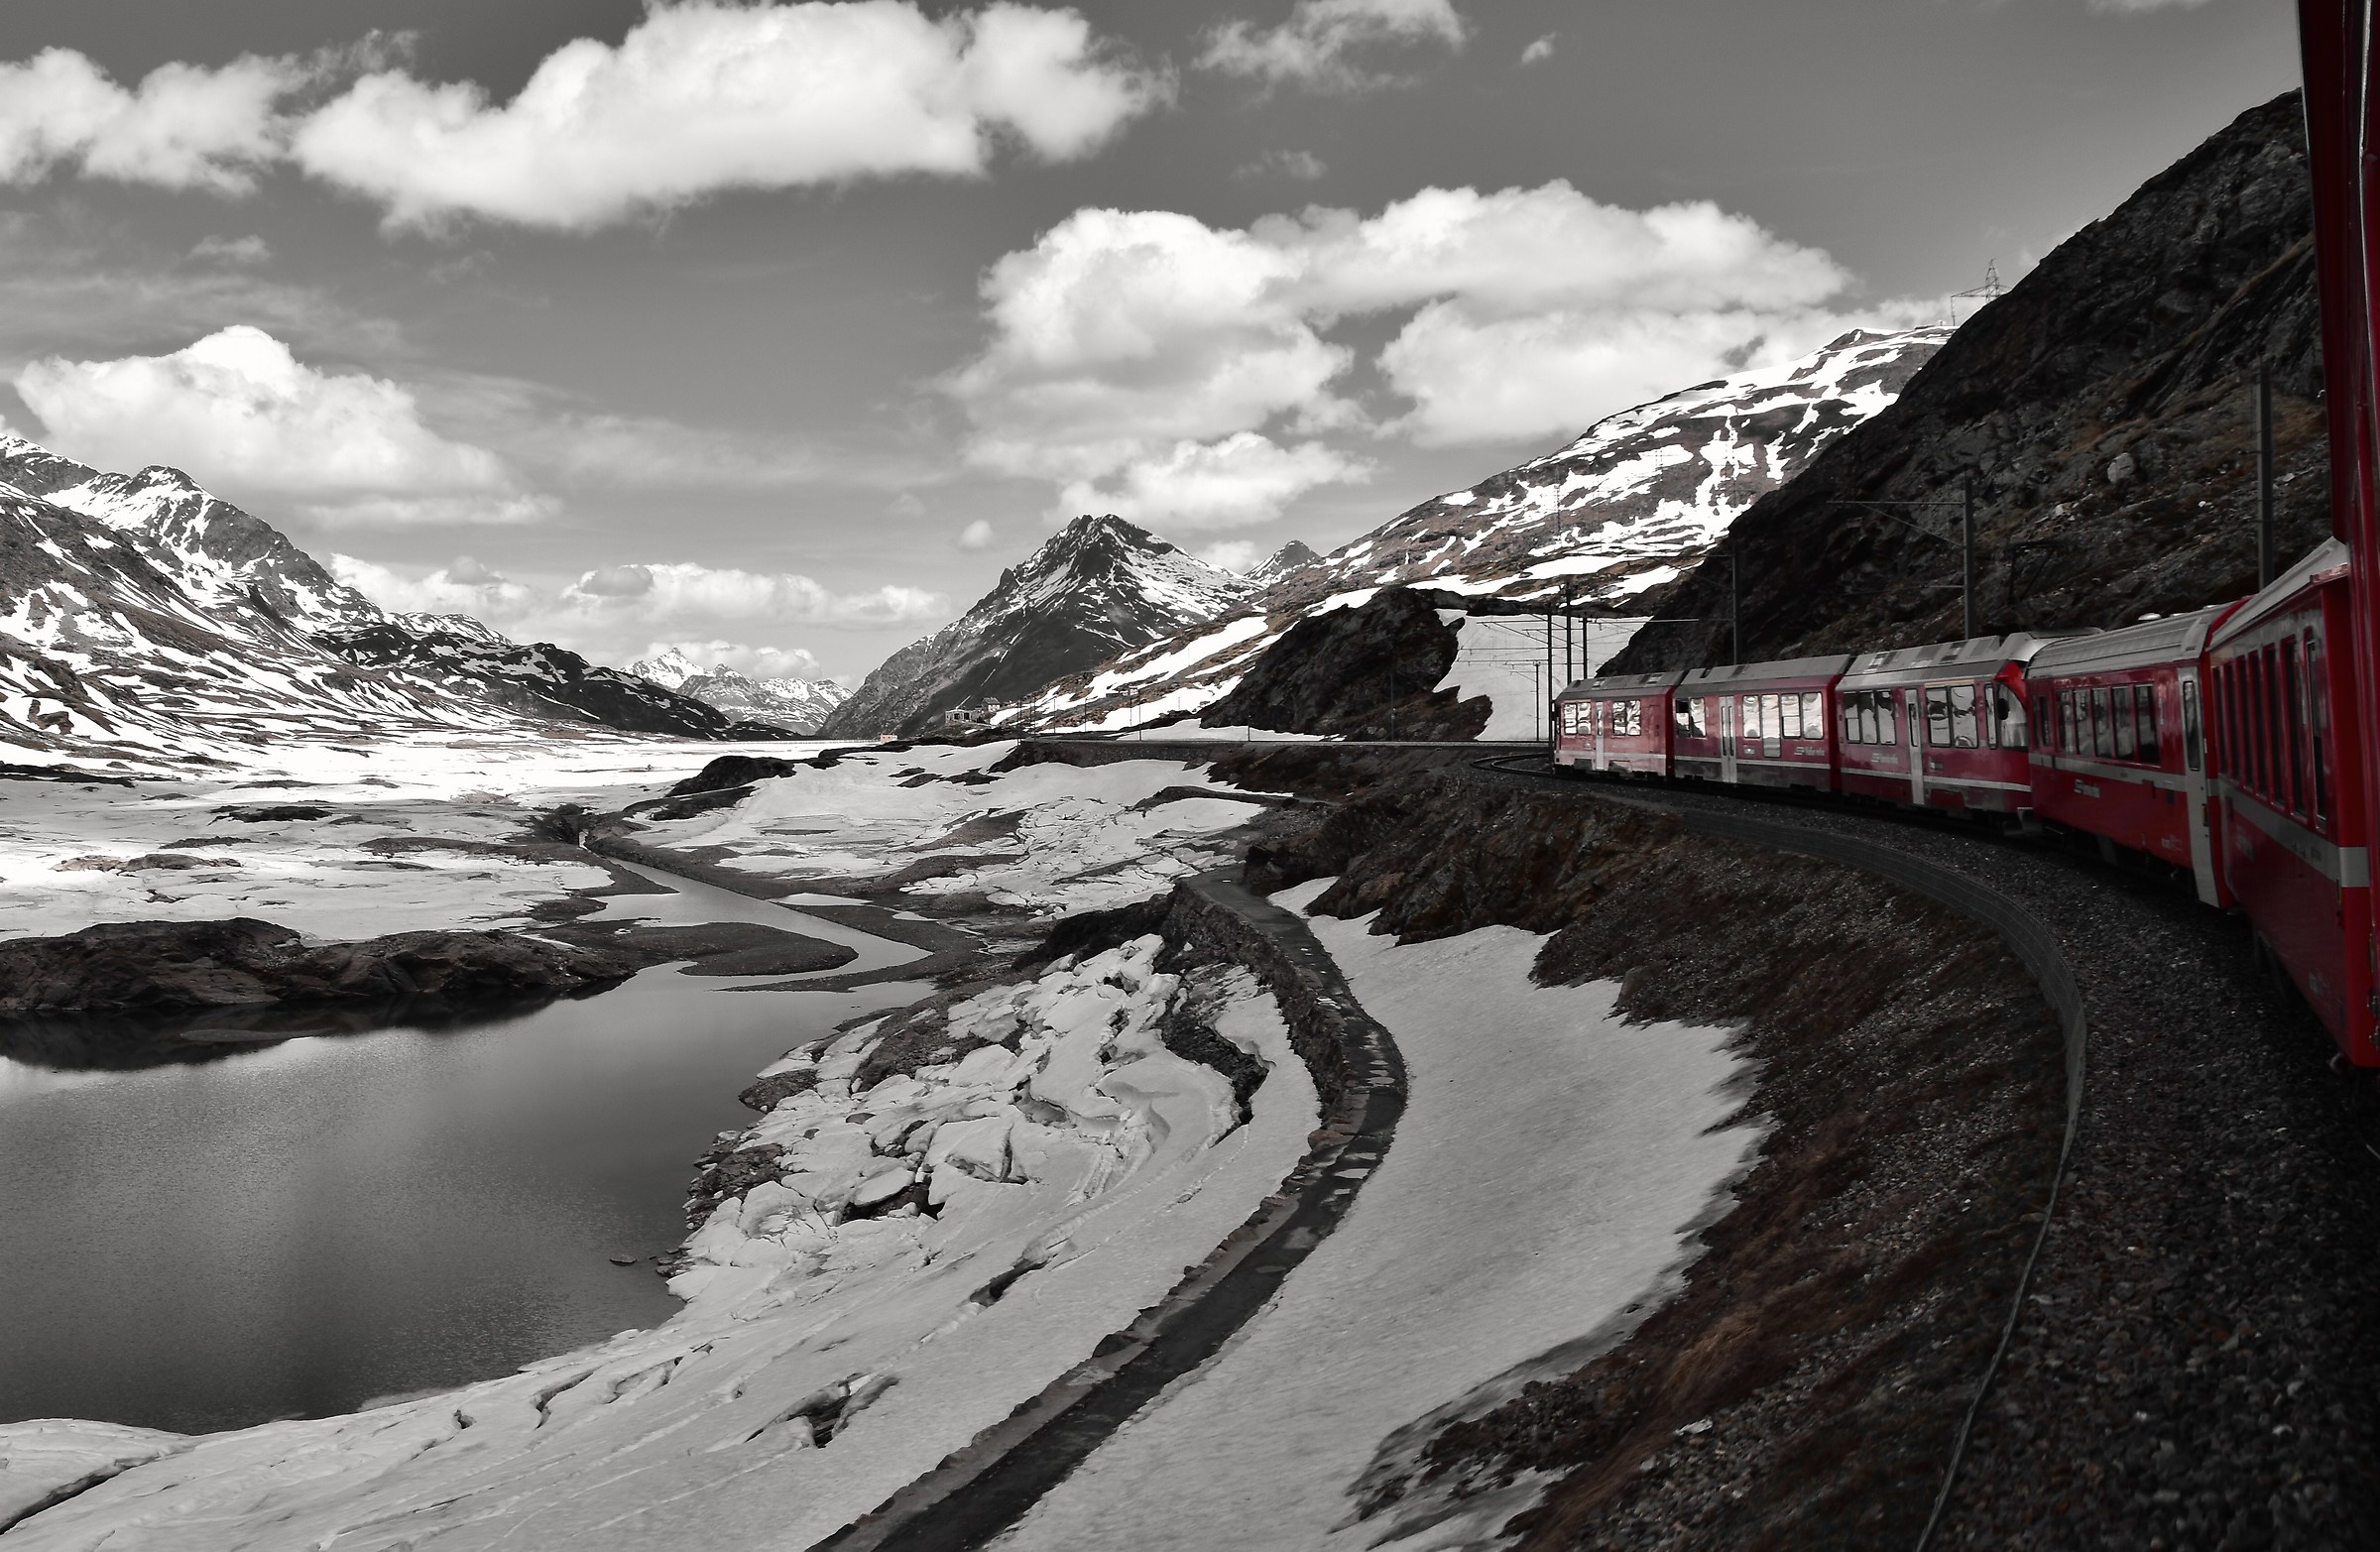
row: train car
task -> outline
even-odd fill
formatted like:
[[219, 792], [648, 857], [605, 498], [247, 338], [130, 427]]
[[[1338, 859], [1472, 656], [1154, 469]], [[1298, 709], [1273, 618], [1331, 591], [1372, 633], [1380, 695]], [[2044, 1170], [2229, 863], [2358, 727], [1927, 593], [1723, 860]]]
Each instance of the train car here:
[[2261, 945], [2295, 982], [2351, 1064], [2380, 1067], [2374, 1015], [2375, 956], [2364, 789], [2364, 743], [2352, 692], [2350, 584], [2347, 547], [2332, 538], [2230, 613], [2209, 632], [2204, 660], [2206, 710], [2213, 735], [2213, 840], [2222, 887], [2251, 920]]
[[2202, 657], [2211, 630], [2237, 606], [2236, 602], [2116, 630], [2053, 641], [2036, 654], [2025, 671], [2031, 710], [2032, 806], [2041, 820], [2084, 832], [2189, 872], [2203, 903], [2230, 904], [2217, 867], [2202, 713]]
[[2024, 632], [1856, 656], [1836, 687], [1840, 787], [1845, 793], [1918, 806], [2021, 817], [2032, 807], [2024, 687], [2025, 665], [2047, 641]]
[[1573, 683], [1556, 698], [1557, 732], [1554, 757], [1558, 769], [1665, 776], [1670, 774], [1673, 724], [1668, 696], [1682, 675], [1672, 672], [1607, 676]]
[[1686, 674], [1670, 694], [1676, 776], [1745, 785], [1830, 791], [1838, 787], [1838, 751], [1833, 703], [1835, 685], [1852, 659], [1846, 655], [1702, 668]]

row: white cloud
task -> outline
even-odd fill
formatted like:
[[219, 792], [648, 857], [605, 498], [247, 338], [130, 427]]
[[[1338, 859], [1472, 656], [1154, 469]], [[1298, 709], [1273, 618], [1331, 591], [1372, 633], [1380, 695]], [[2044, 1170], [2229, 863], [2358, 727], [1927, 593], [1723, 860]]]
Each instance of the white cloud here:
[[193, 261], [240, 265], [254, 265], [269, 262], [272, 256], [271, 248], [262, 237], [252, 234], [236, 239], [209, 236], [194, 244], [187, 256]]
[[1237, 573], [1245, 573], [1265, 557], [1266, 552], [1260, 544], [1251, 540], [1221, 540], [1203, 546], [1194, 552], [1197, 558], [1209, 564]]
[[1247, 179], [1276, 176], [1304, 181], [1318, 180], [1327, 174], [1327, 166], [1318, 156], [1303, 150], [1280, 150], [1276, 149], [1235, 171], [1234, 178]]
[[335, 551], [326, 557], [333, 575], [386, 610], [402, 613], [467, 614], [504, 630], [531, 617], [539, 606], [539, 598], [529, 586], [505, 577], [466, 555], [420, 577], [411, 577], [395, 569]]
[[813, 679], [820, 677], [818, 658], [807, 650], [746, 645], [722, 640], [663, 640], [652, 642], [637, 656], [641, 658], [657, 658], [674, 652], [705, 668], [725, 668], [756, 678], [787, 677]]
[[[1060, 513], [1099, 509], [1193, 529], [1262, 522], [1312, 488], [1364, 476], [1366, 463], [1327, 438], [1368, 427], [1428, 442], [1511, 442], [1571, 428], [1798, 341], [1811, 348], [1858, 320], [1827, 306], [1852, 280], [1832, 258], [1702, 200], [1634, 210], [1602, 203], [1559, 180], [1528, 189], [1426, 189], [1371, 214], [1320, 207], [1223, 230], [1174, 212], [1081, 209], [991, 268], [982, 285], [991, 336], [983, 352], [945, 382], [973, 423], [968, 457], [981, 468], [1057, 483]], [[1358, 354], [1331, 334], [1357, 316], [1403, 320], [1375, 361], [1386, 396], [1350, 376]]]
[[161, 65], [130, 90], [117, 84], [90, 59], [74, 51], [53, 48], [20, 62], [0, 62], [0, 182], [33, 182], [59, 168], [75, 168], [88, 177], [230, 193], [253, 189], [257, 171], [279, 157], [281, 133], [275, 104], [309, 78], [310, 69], [291, 60], [246, 56], [216, 69], [174, 61]]
[[1166, 449], [1128, 461], [1102, 479], [1068, 482], [1057, 499], [1056, 512], [1104, 511], [1137, 523], [1185, 529], [1229, 529], [1264, 523], [1277, 516], [1289, 502], [1319, 486], [1363, 480], [1369, 473], [1369, 462], [1311, 440], [1283, 446], [1254, 431], [1241, 431], [1211, 442], [1183, 440]]
[[1230, 21], [1211, 30], [1198, 63], [1206, 67], [1275, 83], [1296, 82], [1312, 86], [1351, 89], [1380, 83], [1380, 78], [1356, 66], [1353, 56], [1377, 47], [1437, 43], [1459, 51], [1469, 32], [1451, 0], [1298, 0], [1284, 24], [1262, 32], [1244, 21]]
[[946, 596], [902, 585], [888, 585], [863, 593], [839, 596], [809, 577], [792, 573], [763, 573], [684, 562], [658, 562], [610, 566], [588, 571], [561, 589], [554, 603], [561, 612], [591, 618], [658, 623], [691, 618], [740, 621], [765, 620], [836, 625], [891, 625], [943, 617], [949, 610]]
[[423, 225], [458, 215], [579, 230], [680, 206], [727, 188], [787, 188], [907, 175], [978, 176], [994, 141], [1011, 138], [1044, 161], [1084, 157], [1166, 94], [1164, 80], [1117, 59], [1078, 13], [1007, 3], [936, 21], [908, 0], [741, 5], [696, 2], [653, 7], [617, 46], [581, 38], [549, 54], [511, 101], [494, 104], [476, 84], [428, 84], [399, 69], [370, 73], [295, 126], [291, 154], [306, 172], [379, 202], [393, 225]]
[[981, 551], [992, 547], [996, 537], [993, 528], [988, 521], [979, 519], [967, 525], [958, 537], [957, 543], [962, 550]]
[[259, 328], [234, 324], [170, 354], [103, 361], [33, 360], [13, 383], [58, 449], [98, 466], [135, 467], [162, 462], [187, 469], [204, 483], [300, 499], [307, 513], [330, 523], [524, 522], [542, 516], [542, 504], [518, 489], [505, 463], [489, 450], [447, 437], [424, 423], [412, 390], [367, 374], [322, 372], [298, 362], [285, 344]]
[[1544, 61], [1553, 56], [1558, 35], [1549, 33], [1534, 40], [1525, 47], [1519, 59], [1519, 63], [1525, 66]]

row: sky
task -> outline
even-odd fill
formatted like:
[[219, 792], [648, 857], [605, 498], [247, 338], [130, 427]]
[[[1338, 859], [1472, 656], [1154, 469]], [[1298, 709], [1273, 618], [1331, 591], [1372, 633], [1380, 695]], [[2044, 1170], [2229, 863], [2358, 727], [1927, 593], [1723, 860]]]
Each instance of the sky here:
[[855, 681], [892, 651], [949, 621], [1073, 515], [1114, 512], [1217, 563], [1244, 569], [1292, 538], [1328, 550], [1426, 499], [1559, 446], [1600, 417], [1736, 368], [1795, 358], [1844, 331], [1940, 321], [1991, 264], [2006, 282], [2231, 118], [2297, 83], [2294, 8], [2275, 0], [1271, 0], [1091, 4], [553, 0], [13, 0], [0, 57], [0, 424], [98, 468], [172, 464], [274, 524], [388, 608], [460, 611], [616, 664], [674, 646], [706, 664]]

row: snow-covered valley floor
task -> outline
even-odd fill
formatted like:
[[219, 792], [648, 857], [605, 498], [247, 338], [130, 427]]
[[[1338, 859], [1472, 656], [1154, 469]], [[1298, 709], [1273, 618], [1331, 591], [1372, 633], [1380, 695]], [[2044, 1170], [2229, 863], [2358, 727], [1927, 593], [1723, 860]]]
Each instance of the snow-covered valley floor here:
[[[1396, 1513], [1356, 1523], [1353, 1489], [1409, 1425], [1444, 1412], [1484, 1410], [1540, 1372], [1538, 1361], [1559, 1352], [1576, 1368], [1581, 1341], [1613, 1336], [1657, 1301], [1681, 1270], [1689, 1234], [1718, 1209], [1759, 1141], [1755, 1127], [1724, 1124], [1740, 1108], [1745, 1071], [1728, 1050], [1729, 1031], [1668, 1023], [1626, 1025], [1612, 1014], [1613, 986], [1537, 988], [1527, 978], [1543, 937], [1503, 926], [1402, 947], [1357, 920], [1308, 918], [1367, 1011], [1392, 1032], [1409, 1067], [1410, 1099], [1391, 1149], [1343, 1224], [1225, 1352], [1118, 1433], [1000, 1543], [1018, 1552], [1091, 1552], [1095, 1549], [1311, 1549], [1390, 1545], [1415, 1551], [1485, 1541], [1521, 1503], [1508, 1496], [1436, 1523], [1399, 1524]], [[1325, 879], [1276, 894], [1274, 902], [1300, 908], [1329, 887]]]
[[[774, 1178], [727, 1197], [686, 1244], [674, 1318], [484, 1382], [355, 1413], [189, 1438], [78, 1421], [0, 1426], [0, 1524], [86, 1477], [107, 1478], [0, 1534], [9, 1548], [138, 1551], [806, 1547], [888, 1496], [1090, 1354], [1242, 1223], [1303, 1153], [1318, 1106], [1274, 1001], [1245, 972], [1160, 973], [1147, 936], [951, 999], [926, 1032], [875, 1018], [768, 1068], [788, 1094], [722, 1150], [769, 1161]], [[1380, 1522], [1347, 1533], [1348, 1490], [1409, 1424], [1500, 1391], [1542, 1355], [1622, 1323], [1674, 1277], [1692, 1224], [1713, 1211], [1756, 1139], [1747, 1127], [1713, 1130], [1738, 1107], [1726, 1031], [1616, 1023], [1608, 988], [1534, 989], [1525, 974], [1541, 939], [1503, 928], [1403, 948], [1327, 917], [1313, 926], [1411, 1065], [1414, 1098], [1391, 1151], [1349, 1219], [1231, 1347], [1113, 1439], [1010, 1537], [1016, 1547], [1325, 1546], [1377, 1538]], [[498, 852], [531, 813], [560, 801], [611, 810], [686, 776], [721, 747], [620, 739], [542, 749], [465, 742], [288, 760], [284, 769], [126, 788], [0, 782], [0, 936], [60, 931], [94, 920], [257, 914], [331, 938], [442, 925], [535, 925], [534, 905], [611, 879], [590, 863]], [[1175, 760], [990, 771], [1007, 749], [873, 751], [759, 785], [749, 799], [642, 831], [787, 895], [851, 893], [954, 920], [1025, 924], [1148, 897], [1227, 856], [1251, 803]], [[1226, 1080], [1161, 1043], [1158, 1022], [1187, 995], [1216, 1031], [1267, 1067], [1243, 1115]], [[123, 867], [161, 850], [240, 856], [240, 867]], [[241, 818], [220, 808], [324, 806], [324, 816]], [[178, 845], [236, 827], [243, 846]]]

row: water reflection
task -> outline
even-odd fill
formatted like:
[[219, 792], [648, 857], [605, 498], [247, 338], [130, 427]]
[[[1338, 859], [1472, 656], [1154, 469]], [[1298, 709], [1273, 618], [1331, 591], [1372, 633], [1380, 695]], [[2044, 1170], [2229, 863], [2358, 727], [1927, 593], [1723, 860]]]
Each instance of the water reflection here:
[[194, 1432], [352, 1409], [368, 1398], [460, 1383], [664, 1318], [676, 1307], [649, 1264], [614, 1266], [611, 1254], [657, 1255], [677, 1244], [690, 1163], [718, 1130], [751, 1119], [732, 1097], [753, 1072], [786, 1048], [860, 1013], [922, 995], [914, 983], [852, 992], [732, 995], [739, 981], [697, 981], [660, 966], [601, 995], [491, 1018], [197, 1048], [165, 1065], [98, 1070], [65, 1032], [0, 1059], [0, 1417], [82, 1416]]

